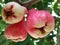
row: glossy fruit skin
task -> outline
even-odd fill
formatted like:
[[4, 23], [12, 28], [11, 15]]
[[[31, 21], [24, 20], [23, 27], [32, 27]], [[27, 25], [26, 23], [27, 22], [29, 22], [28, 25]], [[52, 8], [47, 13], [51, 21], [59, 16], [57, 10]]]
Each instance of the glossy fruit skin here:
[[2, 17], [5, 22], [9, 24], [12, 24], [20, 22], [23, 18], [24, 16], [27, 12], [27, 11], [26, 7], [22, 6], [19, 4], [15, 2], [10, 2], [5, 5], [4, 6], [2, 9]]
[[28, 11], [28, 17], [27, 21], [26, 26], [27, 31], [30, 35], [31, 36], [34, 38], [42, 38], [48, 35], [50, 32], [54, 30], [54, 26], [55, 24], [54, 19], [50, 13], [44, 10], [42, 10], [32, 9]]
[[4, 35], [6, 38], [11, 40], [15, 42], [22, 41], [24, 41], [26, 39], [27, 35], [26, 29], [25, 26], [24, 19], [18, 23], [13, 24], [9, 24], [6, 28], [4, 34]]

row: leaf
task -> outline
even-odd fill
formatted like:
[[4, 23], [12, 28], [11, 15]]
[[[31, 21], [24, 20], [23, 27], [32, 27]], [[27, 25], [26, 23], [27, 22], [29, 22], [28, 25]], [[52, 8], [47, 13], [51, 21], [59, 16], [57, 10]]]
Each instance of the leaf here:
[[0, 4], [0, 13], [1, 15], [2, 6]]
[[60, 7], [59, 9], [60, 5], [59, 7], [57, 2], [54, 6], [54, 10], [56, 14], [60, 16]]
[[0, 0], [0, 4], [2, 1], [3, 0]]
[[6, 26], [7, 24], [2, 20], [0, 20], [0, 32], [3, 31], [3, 30]]

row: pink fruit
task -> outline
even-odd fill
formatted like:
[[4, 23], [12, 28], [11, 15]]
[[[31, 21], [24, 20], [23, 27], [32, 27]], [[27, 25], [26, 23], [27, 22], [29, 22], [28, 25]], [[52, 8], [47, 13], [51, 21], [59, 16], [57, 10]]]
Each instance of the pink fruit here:
[[27, 9], [23, 6], [22, 6], [19, 4], [15, 2], [10, 2], [8, 3], [3, 7], [2, 12], [2, 17], [5, 22], [11, 24], [17, 23], [23, 19], [23, 16], [27, 13]]
[[31, 9], [30, 11], [29, 9], [28, 15], [28, 19], [26, 25], [27, 32], [33, 37], [36, 38], [42, 38], [48, 35], [54, 28], [54, 19], [50, 13], [44, 10]]
[[7, 26], [5, 30], [4, 35], [7, 39], [9, 39], [15, 42], [22, 41], [24, 41], [26, 39], [27, 35], [27, 33], [25, 27], [24, 20], [23, 20], [20, 22], [15, 24], [11, 24]]

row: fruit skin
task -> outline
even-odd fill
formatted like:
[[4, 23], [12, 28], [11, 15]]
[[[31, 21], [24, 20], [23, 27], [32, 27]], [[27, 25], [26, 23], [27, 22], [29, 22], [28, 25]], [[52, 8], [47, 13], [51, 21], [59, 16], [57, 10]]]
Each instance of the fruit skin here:
[[55, 22], [54, 24], [54, 19], [50, 13], [44, 10], [42, 10], [32, 9], [28, 11], [28, 17], [26, 25], [27, 32], [34, 38], [42, 38], [48, 35], [54, 28]]
[[11, 24], [17, 23], [22, 20], [24, 16], [27, 12], [27, 9], [23, 6], [22, 6], [19, 4], [15, 2], [11, 2], [7, 3], [3, 8], [2, 11], [2, 17], [5, 22]]
[[27, 35], [26, 28], [25, 27], [24, 20], [21, 21], [21, 22], [14, 24], [9, 24], [6, 28], [4, 34], [4, 35], [6, 38], [11, 40], [15, 42], [22, 41], [24, 41], [26, 39]]

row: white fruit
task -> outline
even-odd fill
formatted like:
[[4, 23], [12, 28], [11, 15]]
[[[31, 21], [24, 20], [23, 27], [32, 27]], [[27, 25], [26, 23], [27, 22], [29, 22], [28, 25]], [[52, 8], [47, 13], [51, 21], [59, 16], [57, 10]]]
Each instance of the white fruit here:
[[15, 2], [11, 2], [7, 3], [3, 8], [2, 11], [2, 17], [5, 22], [11, 24], [17, 23], [22, 20], [23, 16], [27, 13], [27, 9], [23, 6], [22, 6], [19, 4]]

